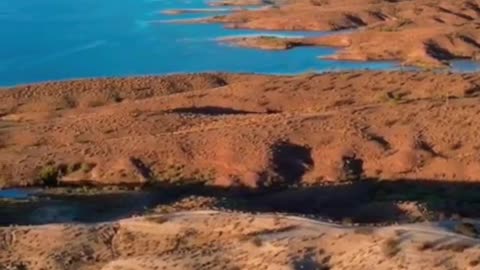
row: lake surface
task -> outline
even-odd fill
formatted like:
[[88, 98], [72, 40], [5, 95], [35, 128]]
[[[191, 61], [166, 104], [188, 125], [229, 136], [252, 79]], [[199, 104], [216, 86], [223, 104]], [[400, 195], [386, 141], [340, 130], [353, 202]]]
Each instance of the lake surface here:
[[[335, 52], [331, 48], [298, 48], [288, 51], [273, 52], [231, 47], [218, 42], [218, 38], [235, 35], [270, 34], [295, 36], [318, 35], [323, 33], [303, 32], [267, 32], [224, 29], [222, 25], [184, 24], [175, 21], [222, 14], [226, 12], [184, 14], [175, 16], [162, 14], [162, 10], [207, 8], [208, 4], [203, 0], [49, 0], [1, 0], [0, 5], [0, 35], [3, 39], [0, 43], [0, 85], [4, 86], [52, 80], [92, 77], [161, 74], [185, 72], [224, 71], [233, 72], [251, 72], [271, 74], [290, 74], [315, 71], [361, 69], [397, 69], [396, 64], [391, 62], [338, 62], [319, 59]], [[480, 70], [480, 64], [459, 63], [455, 68], [463, 71]]]
[[[318, 59], [318, 57], [332, 54], [334, 49], [310, 48], [302, 48], [281, 52], [270, 52], [232, 47], [220, 44], [216, 39], [227, 36], [272, 33], [265, 32], [224, 29], [222, 25], [188, 24], [175, 23], [171, 20], [198, 18], [197, 17], [217, 15], [223, 13], [185, 14], [176, 16], [161, 14], [161, 10], [207, 8], [207, 3], [202, 0], [74, 0], [1, 0], [0, 5], [0, 35], [3, 39], [0, 43], [0, 86], [54, 80], [90, 77], [158, 74], [185, 72], [219, 71], [273, 73], [295, 73], [318, 70], [338, 70], [359, 68], [386, 69], [394, 68], [396, 64], [387, 62], [371, 63], [335, 62]], [[302, 35], [316, 35], [320, 33], [294, 33], [274, 32], [280, 34], [297, 36]]]

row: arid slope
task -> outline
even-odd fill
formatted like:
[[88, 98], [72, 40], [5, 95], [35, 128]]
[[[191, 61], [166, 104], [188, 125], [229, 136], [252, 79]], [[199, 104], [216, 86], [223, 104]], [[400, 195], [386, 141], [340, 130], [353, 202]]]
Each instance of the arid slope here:
[[310, 74], [292, 77], [216, 74], [181, 75], [155, 77], [57, 82], [1, 90], [0, 147], [1, 187], [53, 183], [58, 180], [71, 183], [90, 181], [99, 184], [162, 182], [202, 182], [219, 186], [245, 185], [253, 187], [281, 184], [318, 184], [363, 178], [480, 181], [479, 130], [479, 107], [480, 75], [395, 72], [349, 72], [318, 75]]
[[158, 215], [122, 220], [110, 223], [87, 225], [74, 224], [0, 228], [0, 265], [6, 269], [96, 270], [211, 269], [246, 269], [283, 269], [287, 270], [308, 269], [350, 269], [354, 270], [389, 269], [478, 269], [480, 252], [478, 240], [450, 232], [445, 228], [428, 225], [417, 225], [370, 228], [349, 228], [302, 219], [276, 215], [257, 215], [206, 211], [208, 212], [188, 212], [165, 215]]

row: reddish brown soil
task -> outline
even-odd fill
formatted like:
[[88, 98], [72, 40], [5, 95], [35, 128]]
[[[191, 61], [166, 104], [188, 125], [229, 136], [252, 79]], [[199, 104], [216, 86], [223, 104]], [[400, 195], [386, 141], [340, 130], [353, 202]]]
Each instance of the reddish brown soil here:
[[1, 90], [0, 150], [1, 186], [32, 185], [56, 177], [65, 182], [92, 181], [99, 184], [158, 182], [164, 181], [181, 182], [204, 181], [209, 184], [230, 186], [236, 184], [254, 186], [288, 183], [316, 184], [360, 177], [379, 177], [383, 179], [418, 179], [479, 181], [480, 171], [479, 107], [480, 75], [394, 72], [352, 72], [290, 77], [220, 74], [179, 75], [175, 76], [57, 82]]
[[[479, 240], [449, 231], [435, 224], [382, 227], [344, 227], [280, 215], [261, 215], [213, 212], [186, 212], [166, 215], [155, 215], [99, 224], [54, 224], [42, 226], [16, 226], [0, 228], [0, 265], [5, 269], [92, 270], [180, 270], [187, 269], [210, 270], [241, 270], [275, 269], [281, 270], [312, 269], [352, 270], [423, 269], [446, 270], [455, 269], [478, 270], [480, 250]], [[475, 224], [462, 224], [464, 228], [475, 228]]]
[[[354, 1], [350, 0], [330, 1], [319, 0], [319, 1], [302, 0], [298, 1], [285, 1], [281, 5], [277, 5], [269, 9], [253, 11], [243, 11], [224, 16], [218, 16], [209, 20], [213, 22], [217, 22], [228, 23], [228, 26], [234, 28], [245, 28], [269, 30], [315, 30], [319, 31], [334, 30], [363, 26], [365, 23], [369, 24], [384, 21], [383, 14], [372, 14], [371, 9], [373, 0], [366, 0]], [[379, 8], [382, 4], [376, 4]]]
[[225, 23], [228, 27], [277, 30], [309, 30], [326, 31], [346, 29], [360, 29], [350, 33], [341, 33], [326, 37], [297, 40], [285, 40], [283, 46], [279, 45], [281, 41], [274, 43], [270, 40], [254, 38], [249, 43], [242, 39], [233, 40], [241, 46], [255, 47], [266, 49], [287, 49], [293, 46], [311, 45], [340, 47], [344, 49], [332, 58], [347, 60], [399, 60], [404, 64], [430, 68], [436, 68], [445, 66], [445, 61], [456, 59], [469, 59], [478, 60], [480, 55], [480, 0], [462, 0], [458, 1], [438, 0], [408, 0], [398, 1], [376, 0], [343, 0], [339, 1], [327, 0], [303, 0], [301, 1], [290, 1], [278, 7], [255, 11], [239, 11], [229, 15], [212, 18], [207, 21]]

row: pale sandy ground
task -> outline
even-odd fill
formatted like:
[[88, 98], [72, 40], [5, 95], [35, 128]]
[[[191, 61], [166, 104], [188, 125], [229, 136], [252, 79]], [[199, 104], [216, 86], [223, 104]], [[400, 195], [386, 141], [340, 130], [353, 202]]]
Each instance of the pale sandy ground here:
[[480, 255], [479, 240], [456, 234], [437, 224], [422, 224], [381, 227], [346, 227], [295, 217], [270, 214], [259, 215], [208, 211], [197, 211], [132, 218], [110, 223], [86, 225], [72, 224], [0, 228], [0, 269], [93, 269], [116, 270], [166, 269], [366, 269], [478, 269]]

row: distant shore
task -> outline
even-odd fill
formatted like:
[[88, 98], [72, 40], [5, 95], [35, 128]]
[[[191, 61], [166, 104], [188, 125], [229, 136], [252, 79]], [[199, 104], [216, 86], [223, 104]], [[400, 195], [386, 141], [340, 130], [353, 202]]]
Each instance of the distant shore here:
[[286, 1], [273, 8], [251, 11], [237, 11], [227, 15], [204, 19], [205, 22], [223, 23], [227, 27], [263, 30], [302, 31], [335, 31], [347, 29], [358, 29], [356, 31], [323, 37], [299, 39], [277, 39], [274, 44], [270, 39], [248, 38], [231, 40], [233, 44], [262, 49], [289, 49], [296, 46], [328, 46], [337, 47], [341, 49], [333, 58], [340, 60], [370, 61], [375, 60], [389, 60], [400, 61], [404, 64], [428, 69], [445, 68], [450, 60], [461, 59], [480, 60], [480, 31], [476, 30], [476, 25], [480, 17], [480, 6], [472, 1], [464, 0], [455, 2], [430, 0], [412, 1], [372, 1], [368, 0], [316, 1], [302, 0], [300, 1]]

